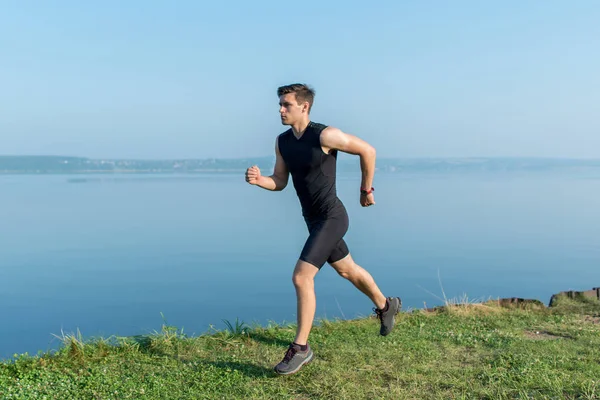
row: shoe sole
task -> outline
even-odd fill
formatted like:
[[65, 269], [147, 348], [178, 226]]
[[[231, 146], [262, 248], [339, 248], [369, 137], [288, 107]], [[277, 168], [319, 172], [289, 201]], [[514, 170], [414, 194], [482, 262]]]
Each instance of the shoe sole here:
[[313, 360], [314, 356], [314, 354], [315, 353], [311, 352], [309, 357], [306, 358], [298, 367], [293, 370], [292, 370], [285, 372], [281, 372], [275, 369], [274, 369], [277, 374], [280, 375], [289, 375], [293, 374], [297, 372], [305, 365], [309, 363]]

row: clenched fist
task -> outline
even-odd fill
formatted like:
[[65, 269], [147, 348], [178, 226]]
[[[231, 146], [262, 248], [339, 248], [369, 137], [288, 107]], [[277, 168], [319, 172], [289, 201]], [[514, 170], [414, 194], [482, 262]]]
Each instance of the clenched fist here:
[[375, 204], [374, 196], [373, 193], [369, 193], [371, 194], [361, 194], [360, 198], [360, 202], [361, 206], [366, 207], [368, 207]]
[[254, 185], [258, 184], [259, 179], [261, 176], [260, 169], [255, 165], [246, 170], [245, 176], [246, 180], [249, 184]]

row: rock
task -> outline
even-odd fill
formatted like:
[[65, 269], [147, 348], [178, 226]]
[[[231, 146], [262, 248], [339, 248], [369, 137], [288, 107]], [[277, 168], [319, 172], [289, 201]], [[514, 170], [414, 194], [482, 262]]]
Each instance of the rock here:
[[497, 300], [497, 304], [502, 307], [509, 308], [525, 308], [529, 306], [533, 306], [538, 307], [545, 308], [544, 304], [540, 300], [534, 299], [526, 299], [514, 297], [509, 298], [504, 298]]
[[577, 300], [578, 299], [587, 298], [591, 299], [600, 300], [600, 287], [597, 287], [590, 290], [584, 291], [564, 291], [557, 294], [553, 294], [549, 302], [549, 307], [553, 307], [555, 305], [557, 298], [561, 296], [565, 296], [571, 299]]

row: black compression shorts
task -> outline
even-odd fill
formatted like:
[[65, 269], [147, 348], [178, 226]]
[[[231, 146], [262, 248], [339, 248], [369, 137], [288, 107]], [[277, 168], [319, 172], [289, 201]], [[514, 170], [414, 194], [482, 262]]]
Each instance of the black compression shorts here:
[[300, 259], [313, 265], [320, 269], [326, 262], [333, 263], [340, 260], [349, 254], [349, 250], [346, 243], [343, 238], [347, 231], [349, 226], [348, 216], [345, 210], [325, 218], [313, 219], [307, 219], [306, 223], [310, 234], [301, 253]]

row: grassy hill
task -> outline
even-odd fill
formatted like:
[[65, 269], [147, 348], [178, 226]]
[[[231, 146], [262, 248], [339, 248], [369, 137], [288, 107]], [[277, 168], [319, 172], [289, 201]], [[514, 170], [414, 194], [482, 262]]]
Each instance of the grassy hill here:
[[176, 328], [165, 325], [162, 332], [147, 336], [99, 339], [86, 341], [74, 336], [63, 336], [64, 345], [55, 355], [21, 356], [0, 365], [0, 398], [5, 399], [503, 399], [526, 398], [562, 399], [600, 399], [600, 301], [585, 299], [575, 301], [560, 295], [549, 308], [536, 304], [509, 308], [494, 302], [479, 304], [450, 304], [434, 311], [418, 310], [400, 313], [395, 330], [387, 337], [378, 337], [378, 320], [371, 318], [343, 321], [320, 321], [309, 338], [317, 358], [295, 375], [284, 377], [275, 375], [272, 368], [282, 357], [295, 332], [293, 326], [248, 327], [236, 322], [227, 330], [197, 337], [187, 337]]

